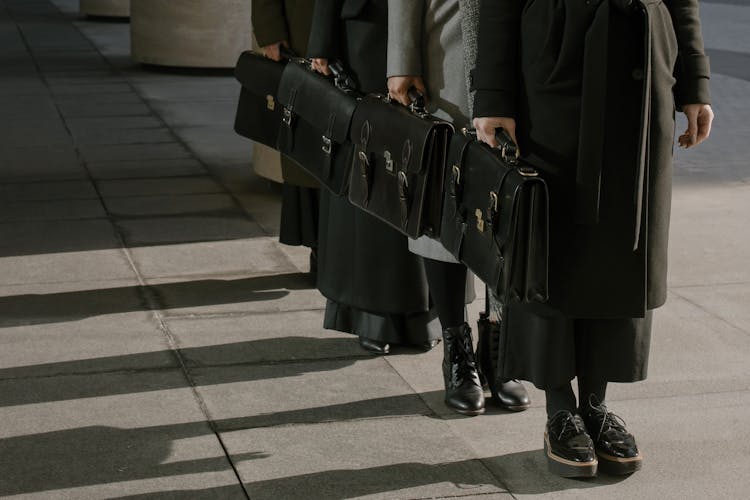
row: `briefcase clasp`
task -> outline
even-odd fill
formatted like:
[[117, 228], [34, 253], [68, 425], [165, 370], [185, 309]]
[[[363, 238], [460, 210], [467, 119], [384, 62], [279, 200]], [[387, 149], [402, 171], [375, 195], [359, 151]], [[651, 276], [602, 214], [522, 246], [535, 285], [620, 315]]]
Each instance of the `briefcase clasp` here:
[[393, 173], [394, 171], [394, 163], [390, 151], [386, 150], [384, 153], [385, 163], [385, 167], [387, 171]]
[[270, 112], [275, 110], [275, 100], [273, 96], [269, 94], [269, 95], [266, 96], [267, 104], [267, 108]]
[[476, 224], [477, 226], [477, 230], [481, 233], [483, 233], [485, 228], [484, 213], [482, 209], [477, 208], [475, 212], [475, 215], [477, 220]]
[[332, 151], [332, 140], [326, 136], [322, 136], [322, 139], [323, 145], [321, 149], [326, 155], [330, 155]]
[[287, 127], [291, 127], [292, 121], [292, 116], [293, 118], [292, 111], [288, 108], [284, 108], [283, 116], [282, 121]]

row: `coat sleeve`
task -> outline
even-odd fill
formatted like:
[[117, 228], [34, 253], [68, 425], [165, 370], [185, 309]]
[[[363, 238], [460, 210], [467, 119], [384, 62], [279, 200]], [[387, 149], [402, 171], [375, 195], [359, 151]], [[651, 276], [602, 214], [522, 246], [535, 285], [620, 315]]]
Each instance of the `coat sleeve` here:
[[678, 43], [678, 57], [677, 66], [675, 70], [677, 82], [675, 89], [675, 99], [678, 106], [689, 104], [710, 104], [710, 92], [709, 88], [710, 70], [708, 58], [705, 54], [700, 22], [698, 0], [670, 0], [668, 4], [672, 18]]
[[341, 26], [341, 11], [344, 0], [316, 0], [313, 13], [311, 33], [308, 45], [308, 57], [315, 58], [326, 58], [330, 59], [341, 58], [343, 54], [342, 40], [340, 36]]
[[519, 78], [520, 66], [518, 49], [519, 45], [521, 11], [525, 2], [521, 0], [481, 0], [479, 21], [477, 62], [471, 76], [472, 90], [476, 91], [473, 117], [515, 117], [517, 112], [517, 100], [519, 93]]
[[423, 24], [425, 16], [425, 0], [388, 0], [388, 27], [387, 76], [422, 76], [423, 32]]
[[254, 33], [258, 44], [262, 47], [283, 41], [288, 41], [290, 37], [288, 29], [287, 20], [283, 0], [252, 0], [252, 13], [251, 17]]

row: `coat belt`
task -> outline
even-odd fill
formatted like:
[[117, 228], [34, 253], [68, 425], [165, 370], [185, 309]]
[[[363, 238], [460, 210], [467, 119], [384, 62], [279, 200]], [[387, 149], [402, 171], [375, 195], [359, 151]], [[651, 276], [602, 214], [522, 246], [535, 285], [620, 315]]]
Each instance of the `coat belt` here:
[[639, 6], [646, 11], [646, 31], [647, 37], [645, 45], [643, 88], [643, 108], [640, 122], [641, 128], [640, 147], [634, 197], [633, 215], [635, 224], [634, 249], [639, 246], [647, 159], [647, 147], [650, 92], [650, 60], [651, 48], [647, 12], [641, 1], [629, 0], [601, 0], [586, 36], [584, 52], [580, 130], [579, 135], [578, 160], [576, 172], [575, 219], [578, 224], [594, 225], [599, 222], [599, 213], [602, 169], [604, 160], [608, 75], [609, 21], [612, 8], [631, 9]]

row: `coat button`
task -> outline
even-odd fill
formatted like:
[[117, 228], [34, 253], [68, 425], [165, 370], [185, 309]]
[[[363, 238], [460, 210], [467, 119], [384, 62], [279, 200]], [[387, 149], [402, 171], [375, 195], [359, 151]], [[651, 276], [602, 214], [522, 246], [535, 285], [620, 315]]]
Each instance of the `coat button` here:
[[639, 68], [637, 68], [632, 71], [632, 75], [633, 79], [638, 80], [642, 80], [644, 77], [644, 73], [643, 69]]

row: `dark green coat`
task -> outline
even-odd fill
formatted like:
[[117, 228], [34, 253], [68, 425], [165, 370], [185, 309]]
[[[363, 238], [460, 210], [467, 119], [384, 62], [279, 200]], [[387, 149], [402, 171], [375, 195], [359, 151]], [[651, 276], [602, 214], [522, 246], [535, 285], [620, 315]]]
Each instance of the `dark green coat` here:
[[[307, 43], [309, 38], [314, 4], [314, 0], [252, 0], [252, 19], [253, 29], [256, 40], [261, 47], [284, 41], [288, 42], [291, 49], [298, 55], [304, 55], [307, 50]], [[292, 160], [282, 157], [282, 172], [284, 181], [292, 185], [308, 187], [318, 187], [317, 181], [306, 173]]]
[[473, 87], [477, 90], [474, 116], [515, 116], [521, 150], [541, 168], [551, 188], [550, 304], [572, 318], [643, 317], [646, 311], [661, 306], [666, 298], [667, 245], [670, 211], [675, 104], [709, 103], [707, 59], [704, 54], [697, 0], [588, 0], [494, 0], [481, 3], [478, 62], [473, 74]]

